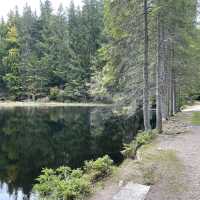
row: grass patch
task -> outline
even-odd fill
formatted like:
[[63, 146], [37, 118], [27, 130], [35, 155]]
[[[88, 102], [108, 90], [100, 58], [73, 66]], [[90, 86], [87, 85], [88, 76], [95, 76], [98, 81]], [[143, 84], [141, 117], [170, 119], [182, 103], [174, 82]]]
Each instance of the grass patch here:
[[194, 112], [192, 115], [192, 125], [196, 125], [199, 126], [200, 124], [200, 112]]
[[140, 164], [140, 168], [142, 172], [143, 176], [143, 184], [149, 185], [153, 185], [157, 184], [162, 186], [166, 192], [173, 195], [173, 194], [180, 193], [186, 190], [187, 186], [186, 181], [182, 175], [184, 170], [184, 166], [183, 164], [178, 158], [175, 151], [171, 150], [164, 150], [166, 149], [160, 150], [155, 148], [155, 144], [150, 144], [141, 148], [139, 152], [141, 159]]

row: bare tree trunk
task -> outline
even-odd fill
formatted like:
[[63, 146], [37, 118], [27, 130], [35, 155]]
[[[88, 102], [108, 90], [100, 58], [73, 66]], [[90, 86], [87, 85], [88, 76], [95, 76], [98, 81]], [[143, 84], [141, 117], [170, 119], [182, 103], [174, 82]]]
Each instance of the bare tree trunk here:
[[177, 100], [178, 98], [177, 108], [177, 112], [180, 112], [181, 110], [181, 104], [182, 106], [181, 97], [181, 88], [180, 87], [177, 89], [178, 93], [178, 97]]
[[174, 45], [172, 42], [171, 57], [171, 62], [170, 77], [170, 116], [173, 116], [176, 112], [176, 84], [175, 77], [174, 62]]
[[144, 0], [144, 35], [145, 33], [144, 42], [144, 59], [143, 76], [144, 81], [143, 98], [143, 109], [144, 123], [145, 131], [149, 131], [151, 129], [150, 124], [150, 118], [149, 101], [149, 79], [148, 62], [148, 53], [149, 47], [148, 30], [148, 11], [147, 0]]
[[174, 45], [173, 43], [172, 54], [172, 59], [173, 63], [172, 68], [172, 108], [173, 110], [172, 111], [174, 116], [176, 113], [176, 78], [174, 66], [175, 56], [175, 52]]
[[161, 56], [162, 76], [162, 117], [163, 119], [168, 120], [168, 102], [168, 77], [167, 54], [167, 45], [165, 41], [166, 41], [166, 33], [165, 26], [163, 23], [161, 26], [162, 30], [161, 31], [162, 35], [161, 40], [161, 50], [160, 52]]
[[161, 133], [162, 131], [162, 117], [161, 102], [162, 98], [161, 96], [162, 90], [161, 86], [162, 82], [161, 77], [161, 52], [162, 44], [161, 37], [161, 33], [160, 18], [158, 14], [157, 21], [157, 30], [158, 34], [157, 39], [157, 57], [156, 74], [156, 127], [158, 132]]
[[173, 69], [173, 89], [172, 87], [173, 95], [173, 114], [174, 116], [177, 112], [176, 101], [176, 86], [175, 73]]
[[170, 71], [169, 64], [168, 62], [166, 68], [167, 68], [166, 71], [167, 71], [166, 74], [166, 84], [165, 82], [166, 86], [165, 84], [166, 90], [166, 120], [169, 120], [170, 116], [170, 83], [169, 85], [170, 81], [170, 73], [169, 69]]
[[[169, 118], [169, 69], [167, 61], [166, 62], [164, 68], [165, 68], [164, 71], [164, 80], [163, 89], [164, 87], [163, 92], [163, 117], [166, 120], [170, 119]], [[165, 56], [167, 57], [166, 53]]]
[[[171, 115], [171, 79], [172, 65], [172, 61], [171, 57], [172, 59], [171, 46], [171, 42], [168, 41], [167, 48], [167, 78], [166, 82], [167, 86], [167, 100], [168, 118], [169, 119]], [[170, 35], [168, 31], [168, 36], [167, 36], [169, 39]]]
[[170, 94], [169, 93], [170, 97], [170, 104], [169, 102], [170, 106], [170, 110], [169, 113], [170, 117], [173, 116], [173, 85], [172, 74], [172, 70], [170, 73], [170, 89], [169, 87], [170, 92], [169, 90]]

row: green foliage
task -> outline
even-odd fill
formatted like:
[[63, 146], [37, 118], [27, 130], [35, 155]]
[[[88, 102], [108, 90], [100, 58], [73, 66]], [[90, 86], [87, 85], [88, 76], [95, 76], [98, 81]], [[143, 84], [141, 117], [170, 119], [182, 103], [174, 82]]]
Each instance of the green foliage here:
[[7, 51], [6, 55], [2, 58], [3, 62], [4, 67], [5, 65], [6, 73], [2, 74], [2, 81], [4, 81], [7, 89], [8, 89], [10, 96], [14, 97], [14, 99], [18, 98], [20, 95], [22, 91], [22, 85], [20, 75], [20, 58], [19, 41], [19, 37], [16, 26], [15, 25], [11, 25], [8, 29], [8, 31], [5, 37], [5, 42]]
[[[60, 88], [65, 92], [58, 99], [70, 101], [84, 101], [90, 99], [90, 95], [94, 97], [110, 97], [115, 100], [122, 99], [131, 104], [136, 100], [140, 100], [142, 87], [142, 74], [141, 70], [144, 62], [142, 35], [144, 31], [143, 20], [141, 13], [143, 13], [143, 1], [125, 0], [118, 1], [102, 0], [84, 0], [82, 8], [78, 9], [72, 2], [66, 13], [61, 5], [56, 14], [54, 13], [51, 5], [51, 1], [48, 0], [41, 2], [40, 13], [37, 17], [28, 5], [25, 7], [22, 15], [18, 14], [17, 10], [10, 13], [7, 21], [1, 20], [0, 25], [0, 86], [3, 92], [18, 99], [22, 99], [30, 97], [31, 95], [39, 98], [49, 95], [50, 88]], [[157, 0], [153, 2], [147, 1], [151, 4], [148, 17], [149, 41], [149, 75], [152, 82], [152, 88], [154, 88], [155, 82], [154, 68], [156, 61], [156, 19], [159, 14], [161, 19], [166, 37], [166, 47], [174, 45], [175, 55], [173, 66], [176, 75], [177, 89], [180, 89], [180, 101], [190, 94], [196, 93], [200, 87], [199, 78], [200, 42], [199, 31], [196, 27], [194, 22], [196, 18], [196, 0], [179, 0], [175, 1], [171, 0]], [[172, 61], [170, 56], [172, 52], [165, 52], [166, 60]], [[182, 105], [181, 101], [178, 105]]]
[[60, 91], [58, 87], [52, 87], [54, 88], [50, 88], [50, 98], [49, 96], [50, 100], [55, 100], [53, 101], [57, 100], [59, 95]]
[[89, 161], [85, 162], [84, 170], [79, 169], [73, 170], [68, 167], [61, 167], [55, 170], [51, 169], [43, 169], [41, 174], [37, 180], [39, 182], [34, 186], [34, 190], [38, 193], [41, 200], [53, 200], [57, 199], [68, 200], [75, 200], [82, 199], [87, 196], [91, 193], [92, 184], [98, 181], [111, 174], [113, 166], [113, 161], [107, 156], [103, 156], [105, 157], [100, 158], [95, 161]]
[[[61, 5], [55, 15], [51, 5], [51, 1], [47, 0], [40, 3], [40, 15], [38, 16], [32, 11], [30, 6], [26, 5], [22, 15], [17, 14], [17, 10], [13, 11], [9, 16], [7, 21], [2, 20], [0, 23], [0, 85], [3, 91], [10, 96], [15, 96], [15, 99], [25, 99], [34, 96], [37, 98], [48, 96], [50, 90], [50, 98], [61, 101], [68, 100], [79, 101], [89, 99], [87, 83], [90, 82], [92, 61], [97, 51], [101, 46], [104, 39], [103, 30], [103, 0], [84, 1], [83, 6], [81, 10], [72, 3], [66, 12]], [[56, 86], [64, 91], [56, 97]], [[18, 80], [16, 86], [14, 80]]]
[[125, 158], [130, 158], [134, 159], [136, 155], [138, 148], [139, 148], [144, 145], [149, 144], [156, 136], [156, 135], [153, 131], [151, 132], [144, 132], [138, 133], [138, 134], [135, 139], [136, 140], [134, 140], [129, 144], [124, 144], [124, 148], [121, 152]]
[[[190, 92], [194, 93], [198, 92], [200, 82], [198, 77], [200, 71], [199, 64], [200, 60], [198, 55], [200, 41], [199, 40], [199, 29], [196, 23], [197, 5], [196, 0], [159, 0], [153, 1], [147, 0], [148, 8], [148, 31], [149, 35], [148, 40], [148, 52], [149, 58], [148, 62], [150, 89], [150, 98], [155, 95], [154, 89], [156, 84], [155, 69], [157, 50], [157, 36], [158, 31], [157, 26], [158, 17], [162, 25], [162, 41], [164, 50], [159, 52], [163, 63], [161, 67], [166, 71], [171, 70], [176, 83], [176, 97], [177, 107], [179, 107], [184, 103], [182, 99], [190, 95]], [[144, 45], [143, 41], [144, 31], [144, 19], [142, 14], [144, 11], [144, 1], [134, 0], [126, 0], [116, 1], [104, 0], [104, 13], [105, 31], [108, 36], [108, 42], [109, 50], [105, 56], [106, 61], [100, 64], [104, 67], [101, 71], [101, 81], [102, 91], [105, 91], [111, 95], [115, 101], [133, 106], [133, 102], [137, 101], [141, 102], [142, 91], [144, 84], [141, 70], [144, 63]], [[166, 90], [169, 85], [169, 72], [164, 72], [162, 77], [163, 83], [163, 90]], [[164, 91], [162, 96], [165, 96], [168, 92]]]
[[104, 19], [106, 27], [105, 28], [106, 32], [113, 38], [117, 39], [120, 38], [124, 38], [128, 36], [128, 34], [124, 28], [122, 26], [123, 20], [126, 20], [129, 14], [129, 10], [123, 7], [121, 7], [121, 12], [119, 13], [118, 11], [118, 15], [115, 15], [115, 13], [113, 13], [114, 9], [111, 9], [116, 6], [117, 2], [115, 2], [108, 0], [104, 0]]
[[55, 170], [51, 169], [45, 169], [41, 172], [43, 173], [37, 180], [39, 183], [35, 185], [34, 189], [39, 193], [41, 199], [60, 199], [69, 200], [80, 199], [84, 196], [87, 196], [90, 192], [90, 183], [88, 179], [84, 176], [83, 175], [83, 171], [79, 170], [80, 169], [74, 170], [72, 170], [68, 167], [61, 167]]
[[141, 146], [147, 144], [149, 144], [155, 136], [155, 134], [151, 132], [141, 132], [143, 133], [139, 133], [136, 138], [136, 142], [137, 146]]
[[87, 161], [86, 160], [84, 169], [85, 173], [89, 175], [90, 179], [93, 183], [98, 181], [102, 179], [107, 176], [109, 176], [112, 172], [113, 166], [113, 162], [110, 158], [109, 156], [105, 156], [101, 158], [100, 158], [95, 161]]
[[130, 158], [134, 159], [135, 157], [137, 147], [136, 142], [137, 141], [133, 141], [129, 144], [124, 144], [123, 149], [121, 152], [124, 157], [126, 158]]

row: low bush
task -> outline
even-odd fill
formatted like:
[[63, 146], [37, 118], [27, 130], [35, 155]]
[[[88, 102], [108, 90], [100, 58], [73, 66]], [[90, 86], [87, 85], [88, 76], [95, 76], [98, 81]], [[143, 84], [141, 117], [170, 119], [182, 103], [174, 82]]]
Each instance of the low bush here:
[[86, 196], [91, 192], [90, 189], [91, 187], [89, 179], [85, 176], [83, 175], [83, 171], [78, 169], [79, 170], [72, 170], [68, 167], [61, 167], [55, 170], [51, 169], [46, 169], [42, 170], [42, 176], [41, 174], [37, 180], [38, 182], [39, 183], [34, 186], [34, 190], [38, 193], [41, 200], [61, 200], [59, 199], [65, 200], [69, 200], [82, 199], [82, 197]]
[[56, 101], [59, 95], [60, 90], [59, 89], [58, 87], [52, 87], [54, 88], [50, 88], [50, 92], [49, 99], [53, 101]]
[[109, 176], [112, 172], [113, 166], [113, 162], [110, 158], [110, 157], [106, 155], [106, 156], [103, 157], [98, 159], [95, 161], [87, 161], [86, 160], [84, 169], [86, 174], [88, 174], [90, 179], [93, 183], [98, 181], [102, 179], [107, 176]]
[[68, 167], [61, 167], [55, 170], [51, 169], [43, 169], [41, 174], [37, 180], [39, 182], [34, 186], [34, 190], [38, 193], [40, 200], [78, 200], [82, 199], [87, 196], [91, 193], [92, 184], [111, 174], [113, 166], [113, 161], [107, 156], [102, 157], [104, 158], [100, 158], [95, 161], [89, 161], [85, 162], [85, 167], [84, 165], [83, 170], [79, 169], [73, 170]]
[[136, 142], [137, 146], [140, 146], [150, 143], [155, 136], [156, 135], [152, 132], [142, 132], [138, 134], [136, 138]]
[[122, 151], [121, 150], [122, 155], [126, 158], [130, 158], [135, 159], [136, 154], [138, 149], [139, 148], [144, 145], [147, 144], [149, 144], [154, 138], [156, 134], [153, 132], [142, 132], [140, 133], [139, 133], [135, 139], [136, 140], [134, 140], [129, 144], [124, 144], [124, 147]]
[[137, 146], [135, 139], [134, 141], [133, 141], [129, 144], [124, 144], [123, 149], [121, 152], [124, 157], [126, 158], [130, 158], [134, 159], [135, 157]]

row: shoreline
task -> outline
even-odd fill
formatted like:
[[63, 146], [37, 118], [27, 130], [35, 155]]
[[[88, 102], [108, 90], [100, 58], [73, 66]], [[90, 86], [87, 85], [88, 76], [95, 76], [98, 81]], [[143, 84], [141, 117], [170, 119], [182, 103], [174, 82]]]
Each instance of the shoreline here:
[[21, 107], [106, 107], [113, 106], [113, 104], [109, 104], [93, 103], [71, 103], [53, 102], [35, 102], [31, 101], [29, 102], [11, 101], [0, 101], [0, 108], [4, 108]]

